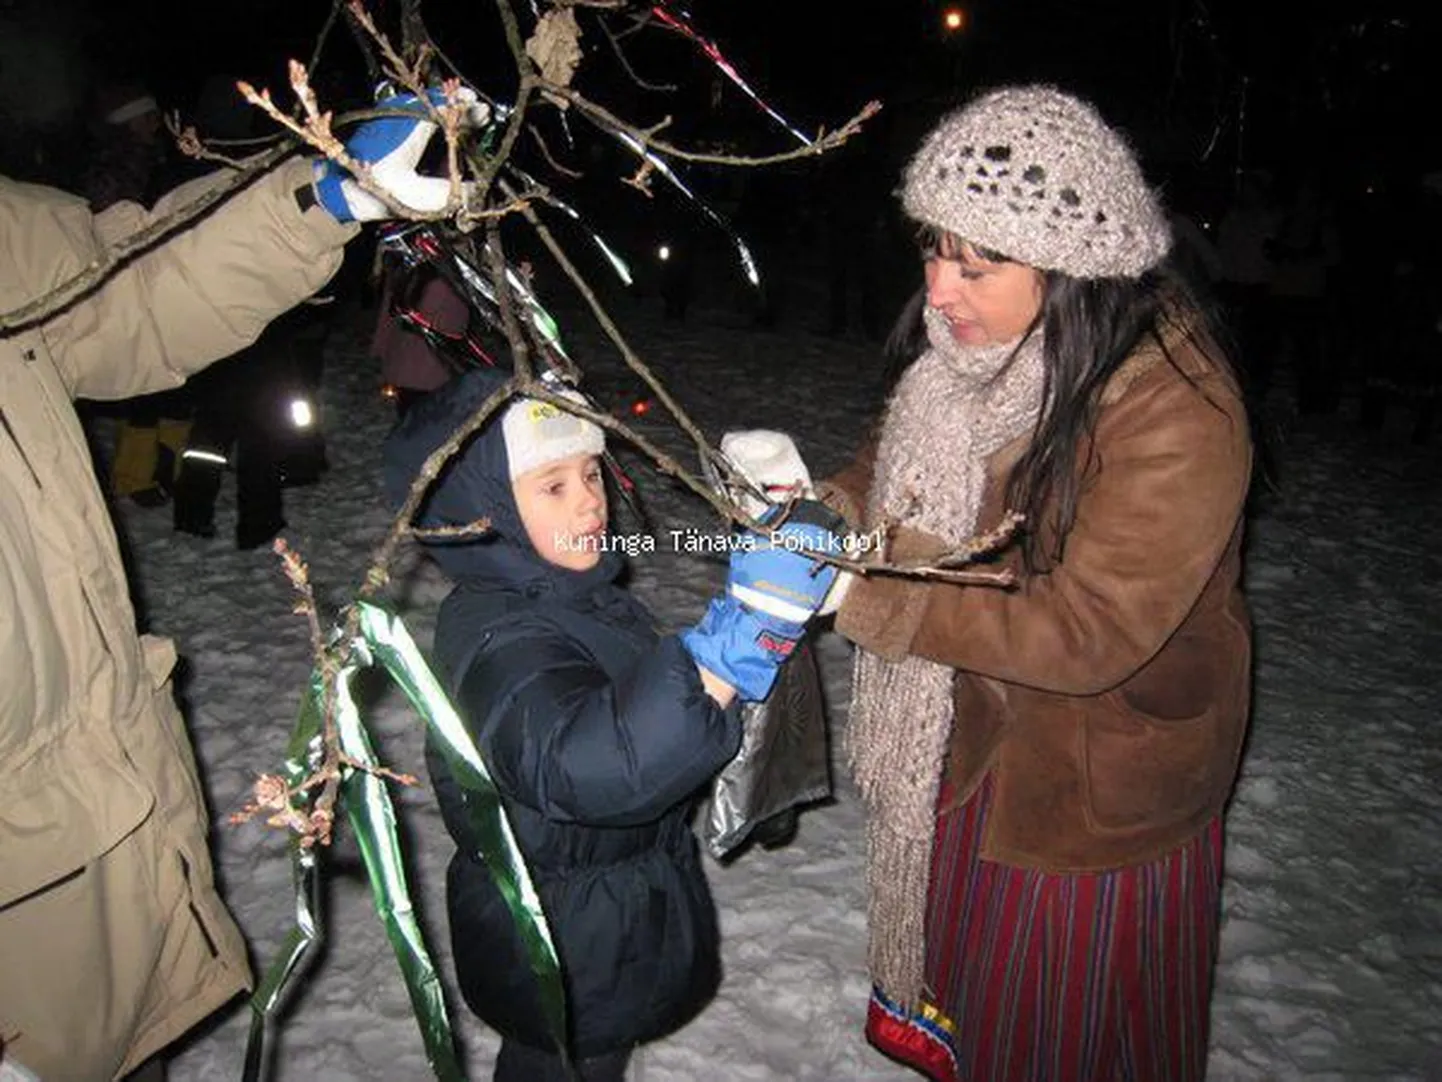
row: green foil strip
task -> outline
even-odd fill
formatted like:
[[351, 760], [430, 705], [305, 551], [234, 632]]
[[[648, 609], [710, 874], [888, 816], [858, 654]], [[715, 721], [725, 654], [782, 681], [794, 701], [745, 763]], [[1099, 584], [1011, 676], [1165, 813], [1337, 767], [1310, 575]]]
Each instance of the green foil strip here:
[[[276, 956], [251, 998], [252, 1020], [245, 1055], [242, 1082], [259, 1082], [265, 1070], [266, 1040], [269, 1026], [293, 980], [308, 967], [323, 931], [319, 898], [320, 879], [316, 851], [299, 845], [299, 838], [293, 836], [290, 845], [296, 922], [283, 941]], [[319, 671], [312, 672], [289, 743], [281, 775], [292, 789], [304, 781], [321, 760], [324, 687]]]
[[351, 681], [361, 664], [371, 664], [368, 657], [351, 661], [338, 676], [336, 683], [336, 725], [342, 753], [358, 766], [345, 768], [340, 795], [355, 834], [369, 875], [374, 905], [397, 957], [433, 1073], [440, 1082], [464, 1082], [465, 1077], [457, 1059], [439, 977], [428, 954], [408, 890], [392, 801], [383, 778], [369, 769], [378, 766], [372, 745], [351, 692]]
[[567, 1058], [565, 993], [554, 943], [537, 893], [490, 774], [462, 720], [399, 618], [367, 601], [357, 602], [361, 633], [377, 661], [385, 667], [429, 725], [456, 780], [466, 789], [473, 830], [481, 842], [480, 856], [511, 911], [536, 976], [546, 1020], [561, 1056]]

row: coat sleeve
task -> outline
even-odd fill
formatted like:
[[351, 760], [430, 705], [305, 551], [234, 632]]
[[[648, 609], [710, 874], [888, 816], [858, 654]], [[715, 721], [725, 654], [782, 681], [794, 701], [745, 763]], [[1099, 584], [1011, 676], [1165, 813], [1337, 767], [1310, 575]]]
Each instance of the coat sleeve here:
[[1085, 696], [1109, 690], [1137, 671], [1160, 650], [1199, 598], [1239, 525], [1250, 479], [1251, 442], [1241, 403], [1216, 380], [1201, 389], [1176, 376], [1152, 382], [1105, 409], [1098, 425], [1099, 464], [1082, 492], [1063, 561], [1046, 574], [1025, 576], [1015, 590], [869, 576], [854, 584], [838, 616], [837, 629], [865, 648], [894, 659], [911, 653], [959, 669], [1054, 693]]
[[741, 730], [738, 710], [722, 710], [704, 691], [695, 664], [674, 635], [664, 638], [619, 679], [613, 680], [573, 643], [554, 629], [529, 625], [497, 634], [474, 658], [459, 686], [459, 706], [501, 791], [513, 800], [533, 808], [549, 818], [598, 826], [627, 826], [653, 821], [701, 788], [738, 750]]
[[[122, 398], [175, 386], [197, 371], [253, 342], [268, 322], [319, 290], [339, 268], [344, 245], [358, 229], [338, 224], [318, 205], [302, 212], [294, 193], [309, 181], [311, 165], [307, 159], [291, 159], [247, 186], [164, 242], [127, 263], [94, 292], [43, 325], [42, 333], [73, 394], [101, 399]], [[101, 257], [109, 247], [193, 199], [224, 178], [214, 174], [172, 190], [148, 213], [134, 203], [120, 203], [95, 216], [78, 202], [46, 208], [78, 259]]]

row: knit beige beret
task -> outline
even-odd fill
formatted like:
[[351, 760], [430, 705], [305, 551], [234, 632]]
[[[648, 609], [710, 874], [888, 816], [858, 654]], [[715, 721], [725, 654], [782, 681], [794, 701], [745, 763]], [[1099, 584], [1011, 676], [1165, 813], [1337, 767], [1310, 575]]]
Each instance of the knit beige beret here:
[[944, 119], [925, 141], [905, 171], [901, 202], [909, 216], [1029, 265], [1081, 278], [1136, 277], [1159, 264], [1172, 244], [1167, 219], [1126, 141], [1087, 103], [1049, 86], [1022, 86], [989, 92]]

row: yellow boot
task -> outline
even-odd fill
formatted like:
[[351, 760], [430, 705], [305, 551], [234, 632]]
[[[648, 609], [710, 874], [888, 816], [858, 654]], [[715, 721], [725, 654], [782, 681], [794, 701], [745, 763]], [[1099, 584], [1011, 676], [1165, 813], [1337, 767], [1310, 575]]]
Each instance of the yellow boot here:
[[180, 469], [181, 457], [187, 445], [192, 426], [192, 421], [163, 418], [158, 422], [158, 440], [159, 446], [156, 481], [168, 490], [173, 490]]
[[159, 434], [156, 426], [138, 426], [127, 420], [121, 423], [112, 468], [112, 483], [116, 497], [131, 497], [142, 503], [164, 502], [164, 494], [157, 491], [160, 501], [151, 499], [151, 490], [158, 490], [155, 477], [159, 445]]

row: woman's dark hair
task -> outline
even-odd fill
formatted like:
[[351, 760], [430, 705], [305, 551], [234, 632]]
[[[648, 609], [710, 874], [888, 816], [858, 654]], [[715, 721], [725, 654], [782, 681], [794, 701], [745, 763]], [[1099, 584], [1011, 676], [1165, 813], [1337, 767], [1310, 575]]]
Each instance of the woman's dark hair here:
[[[1044, 271], [1044, 296], [1038, 316], [1026, 334], [1044, 333], [1044, 377], [1042, 403], [1030, 445], [1013, 467], [1006, 486], [1006, 505], [1025, 515], [1021, 539], [1023, 559], [1028, 570], [1042, 573], [1061, 561], [1084, 481], [1094, 465], [1094, 432], [1101, 396], [1110, 378], [1146, 338], [1156, 342], [1171, 365], [1181, 371], [1164, 340], [1182, 336], [1215, 366], [1237, 376], [1223, 348], [1211, 304], [1199, 294], [1166, 262], [1161, 267], [1136, 279], [1079, 279], [1054, 271]], [[922, 318], [925, 301], [924, 287], [908, 303], [886, 343], [889, 366], [895, 376], [927, 347]], [[1004, 255], [976, 250], [989, 261], [1008, 261]]]

